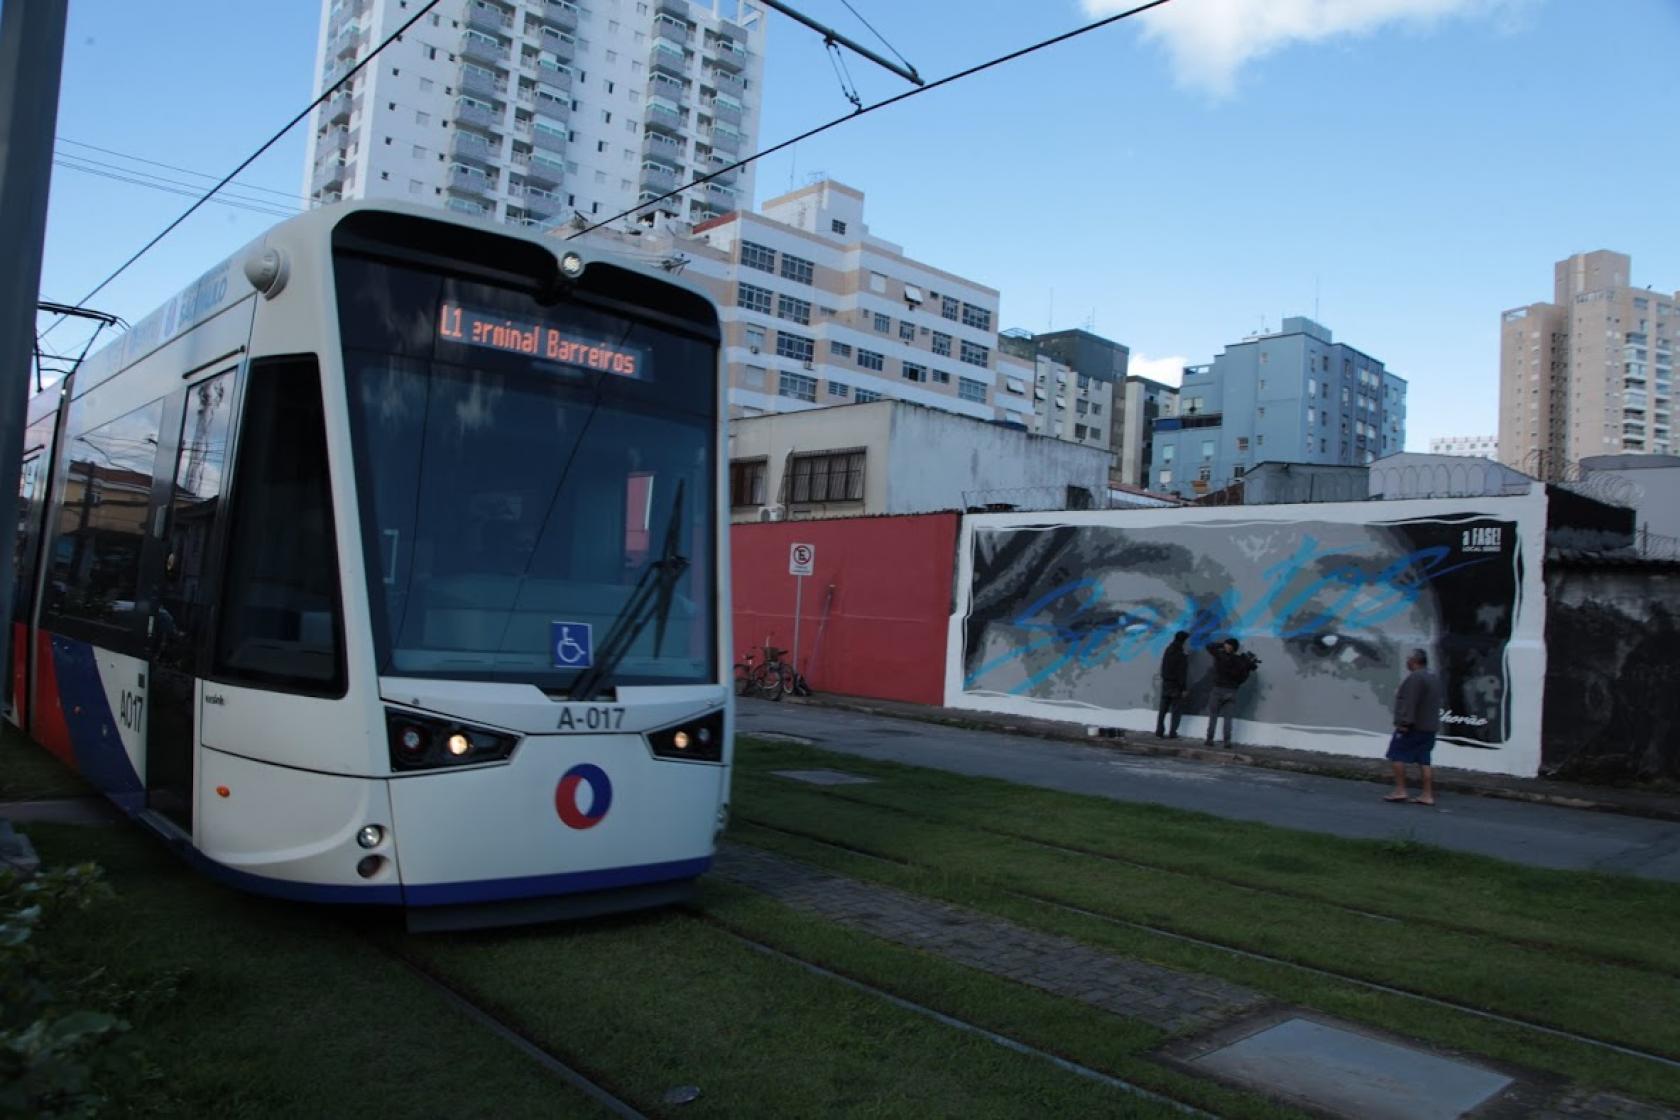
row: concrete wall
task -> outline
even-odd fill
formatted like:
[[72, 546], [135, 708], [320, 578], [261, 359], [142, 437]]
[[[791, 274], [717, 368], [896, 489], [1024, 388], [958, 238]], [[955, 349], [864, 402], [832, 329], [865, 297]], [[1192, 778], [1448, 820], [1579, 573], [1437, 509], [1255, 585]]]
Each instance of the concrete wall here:
[[956, 513], [917, 517], [838, 519], [808, 522], [735, 525], [731, 530], [734, 631], [737, 656], [766, 642], [792, 651], [796, 587], [787, 569], [790, 545], [808, 543], [816, 549], [813, 575], [805, 579], [800, 614], [799, 668], [817, 691], [937, 705], [943, 701], [946, 638], [958, 522]]
[[1520, 472], [1490, 459], [1434, 453], [1400, 453], [1380, 459], [1369, 467], [1369, 496], [1373, 498], [1394, 499], [1489, 496], [1513, 496], [1528, 493], [1535, 480]]
[[[1238, 740], [1370, 757], [1384, 754], [1392, 727], [1391, 706], [1409, 648], [1424, 646], [1444, 678], [1445, 727], [1435, 758], [1440, 765], [1532, 776], [1540, 766], [1540, 704], [1546, 661], [1541, 574], [1548, 499], [1538, 494], [1513, 498], [1046, 514], [966, 517], [961, 537], [944, 694], [950, 706], [1145, 730], [1154, 726], [1160, 653], [1178, 628], [1192, 632], [1191, 711], [1205, 711], [1211, 665], [1203, 647], [1232, 634], [1264, 661], [1237, 701]], [[1202, 718], [1190, 716], [1185, 733], [1203, 733]]]
[[912, 514], [1000, 502], [1039, 508], [1061, 508], [1069, 485], [1086, 490], [1094, 505], [1102, 505], [1107, 494], [1110, 454], [1105, 450], [994, 425], [976, 424], [933, 409], [897, 408], [892, 412], [890, 446], [892, 469], [883, 513]]
[[[1640, 531], [1680, 539], [1680, 456], [1625, 455], [1592, 457], [1581, 462], [1589, 493], [1602, 492], [1606, 497], [1625, 501], [1637, 510], [1637, 523]], [[1596, 490], [1592, 484], [1607, 481]]]
[[[861, 449], [866, 453], [863, 503], [849, 502], [787, 508], [787, 516], [856, 516], [888, 513], [889, 435], [893, 402], [883, 401], [860, 405], [824, 408], [801, 413], [776, 413], [734, 422], [730, 425], [729, 460], [763, 459], [767, 462], [766, 505], [783, 504], [783, 478], [790, 454]], [[734, 513], [744, 519], [757, 520], [759, 510], [743, 506]]]
[[1546, 643], [1557, 654], [1548, 661], [1544, 710], [1545, 747], [1542, 760], [1547, 773], [1578, 780], [1680, 779], [1680, 638], [1680, 565], [1592, 566], [1553, 565], [1546, 574], [1547, 608]]

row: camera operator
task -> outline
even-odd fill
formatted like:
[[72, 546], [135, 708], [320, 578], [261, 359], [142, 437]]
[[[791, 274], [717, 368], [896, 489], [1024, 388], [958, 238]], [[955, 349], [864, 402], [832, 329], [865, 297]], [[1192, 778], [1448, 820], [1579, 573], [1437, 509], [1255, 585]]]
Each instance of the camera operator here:
[[1251, 653], [1240, 651], [1240, 643], [1232, 636], [1217, 645], [1209, 646], [1208, 650], [1214, 661], [1214, 685], [1211, 695], [1208, 717], [1209, 721], [1205, 741], [1208, 746], [1213, 745], [1215, 728], [1222, 713], [1224, 717], [1224, 746], [1232, 746], [1232, 712], [1239, 690], [1260, 664], [1260, 660]]

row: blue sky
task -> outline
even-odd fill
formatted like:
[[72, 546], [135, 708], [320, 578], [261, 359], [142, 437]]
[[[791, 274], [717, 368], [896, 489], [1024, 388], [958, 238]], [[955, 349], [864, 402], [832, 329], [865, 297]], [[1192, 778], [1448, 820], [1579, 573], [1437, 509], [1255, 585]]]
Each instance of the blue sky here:
[[[1421, 450], [1432, 435], [1492, 433], [1496, 425], [1498, 312], [1550, 296], [1551, 263], [1572, 252], [1605, 247], [1633, 254], [1635, 283], [1680, 289], [1680, 226], [1673, 185], [1680, 180], [1680, 0], [1173, 0], [1152, 25], [1127, 21], [847, 124], [761, 165], [759, 200], [822, 172], [866, 191], [869, 227], [918, 258], [1001, 289], [1004, 324], [1039, 329], [1087, 325], [1130, 346], [1144, 373], [1213, 359], [1221, 346], [1290, 314], [1311, 314], [1412, 382], [1408, 446]], [[309, 100], [319, 9], [314, 0], [173, 0], [168, 4], [72, 0], [58, 132], [61, 139], [155, 159], [189, 171], [223, 174]], [[1104, 11], [1105, 0], [925, 0], [915, 4], [851, 1], [929, 79], [1073, 27]], [[47, 298], [73, 303], [182, 209], [187, 199], [56, 167], [42, 287]], [[214, 205], [208, 206], [92, 302], [134, 320], [276, 219]], [[849, 110], [816, 36], [773, 13], [761, 140], [766, 145]], [[305, 148], [300, 128], [243, 176], [246, 198], [297, 203]], [[901, 80], [853, 57], [847, 65], [867, 103], [907, 88]], [[841, 0], [800, 0], [801, 9], [866, 42], [874, 41]], [[132, 162], [63, 142], [61, 155], [132, 167]], [[79, 337], [67, 326], [47, 340], [55, 349]], [[195, 176], [150, 166], [150, 172], [193, 184]]]

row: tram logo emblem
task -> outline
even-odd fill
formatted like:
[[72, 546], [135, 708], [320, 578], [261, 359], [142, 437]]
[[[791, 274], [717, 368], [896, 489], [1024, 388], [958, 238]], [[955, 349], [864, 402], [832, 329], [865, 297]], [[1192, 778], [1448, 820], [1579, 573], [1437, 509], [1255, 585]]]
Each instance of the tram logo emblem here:
[[559, 669], [590, 669], [593, 663], [592, 624], [566, 621], [552, 621], [551, 626], [551, 651], [553, 658], [553, 667]]
[[[605, 772], [594, 764], [580, 763], [567, 771], [560, 779], [555, 794], [555, 802], [558, 815], [564, 824], [575, 830], [586, 830], [601, 822], [610, 808], [612, 797], [612, 786]], [[578, 809], [578, 790], [581, 785], [589, 786], [589, 804], [586, 812]]]

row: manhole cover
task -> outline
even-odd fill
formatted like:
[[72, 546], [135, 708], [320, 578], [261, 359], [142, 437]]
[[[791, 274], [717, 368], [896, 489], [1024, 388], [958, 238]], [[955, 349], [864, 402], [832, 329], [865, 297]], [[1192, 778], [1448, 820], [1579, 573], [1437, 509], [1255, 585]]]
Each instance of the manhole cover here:
[[1196, 1059], [1193, 1064], [1219, 1076], [1341, 1116], [1373, 1120], [1456, 1120], [1511, 1084], [1511, 1079], [1488, 1069], [1296, 1017]]
[[828, 769], [817, 769], [813, 770], [785, 770], [771, 772], [776, 776], [817, 785], [832, 785], [865, 784], [873, 783], [875, 779]]

